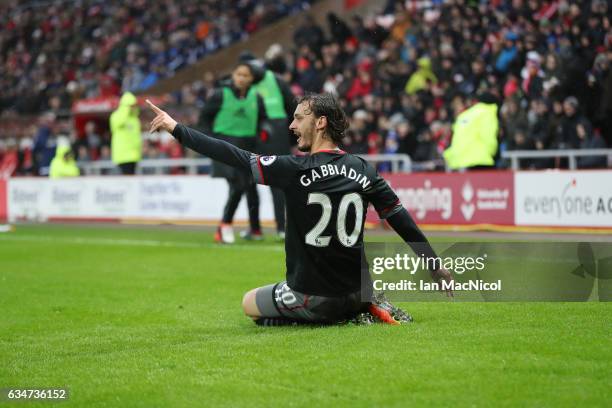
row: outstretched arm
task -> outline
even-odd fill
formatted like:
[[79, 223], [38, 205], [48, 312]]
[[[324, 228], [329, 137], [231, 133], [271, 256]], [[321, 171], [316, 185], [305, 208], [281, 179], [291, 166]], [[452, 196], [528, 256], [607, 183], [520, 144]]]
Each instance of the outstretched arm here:
[[227, 142], [210, 137], [196, 130], [177, 123], [170, 115], [147, 100], [149, 107], [155, 112], [156, 116], [152, 121], [150, 131], [153, 132], [160, 130], [164, 130], [170, 133], [183, 145], [199, 153], [226, 164], [235, 167], [250, 171], [253, 154], [245, 150], [238, 148]]
[[[373, 168], [369, 167], [373, 181], [372, 186], [365, 190], [364, 193], [370, 202], [372, 202], [381, 219], [385, 219], [404, 241], [409, 244], [417, 256], [422, 256], [428, 258], [436, 258], [438, 257], [425, 236], [421, 231], [405, 208], [401, 205], [400, 201], [388, 184]], [[439, 282], [442, 280], [449, 282], [453, 281], [451, 273], [443, 268], [436, 270], [431, 270], [431, 275], [434, 281]], [[447, 290], [447, 295], [452, 297], [452, 290]]]

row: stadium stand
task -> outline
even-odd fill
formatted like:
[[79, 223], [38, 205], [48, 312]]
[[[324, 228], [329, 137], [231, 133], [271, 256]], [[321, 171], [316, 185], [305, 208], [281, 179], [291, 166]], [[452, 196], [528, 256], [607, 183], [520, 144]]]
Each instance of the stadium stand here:
[[[327, 91], [338, 95], [351, 118], [351, 125], [344, 142], [347, 151], [368, 154], [409, 154], [418, 169], [444, 169], [441, 153], [450, 143], [454, 118], [484, 94], [495, 99], [499, 106], [499, 151], [495, 165], [503, 169], [511, 165], [504, 152], [521, 150], [542, 151], [550, 149], [595, 149], [612, 145], [612, 32], [607, 1], [500, 1], [479, 2], [459, 0], [422, 2], [389, 0], [378, 13], [348, 17], [330, 13], [325, 20], [302, 18], [295, 28], [292, 47], [273, 46], [261, 58], [290, 82], [295, 93]], [[145, 34], [155, 36], [168, 52], [176, 42], [183, 62], [177, 65], [165, 58], [161, 64], [153, 51], [155, 40], [150, 43], [150, 49], [134, 48], [134, 56], [129, 57], [130, 47], [113, 47], [123, 49], [130, 63], [162, 68], [165, 76], [191, 61], [188, 52], [196, 52], [196, 57], [206, 55], [206, 48], [192, 49], [194, 37], [180, 37], [181, 27], [196, 30], [198, 18], [193, 18], [174, 26], [162, 26]], [[209, 92], [220, 78], [211, 72], [202, 72], [199, 80], [179, 86], [170, 96], [170, 102], [180, 109], [203, 105]], [[105, 24], [98, 18], [96, 26], [117, 28], [118, 35], [133, 35], [134, 25], [129, 24], [131, 13], [150, 17], [136, 1], [134, 7], [120, 7], [111, 1], [109, 8], [120, 11]], [[31, 58], [33, 53], [23, 40], [7, 39], [7, 33], [0, 35], [4, 70], [16, 61]], [[150, 157], [184, 157], [175, 146], [166, 147], [165, 141], [151, 140], [146, 145]], [[88, 71], [99, 76], [95, 86], [88, 87], [87, 76], [78, 77], [84, 82], [77, 87], [83, 95], [103, 83], [100, 79], [113, 66], [90, 62]], [[568, 161], [562, 158], [530, 158], [521, 162], [523, 168], [567, 167]], [[580, 168], [607, 167], [606, 158], [584, 157], [577, 160]], [[138, 89], [129, 65], [121, 76], [123, 89]], [[20, 14], [28, 21], [37, 20], [36, 12], [4, 13], [3, 24]], [[236, 19], [236, 33], [252, 30], [249, 20], [229, 13]], [[15, 93], [10, 81], [2, 75], [3, 103]], [[66, 100], [50, 97], [45, 107], [55, 112]], [[29, 83], [43, 83], [52, 90], [53, 80], [37, 77], [35, 68]], [[284, 12], [272, 16], [290, 15], [299, 2], [284, 1]], [[82, 41], [83, 48], [71, 50], [80, 62], [90, 41]], [[272, 6], [265, 2], [241, 2], [260, 9]], [[82, 155], [93, 159], [102, 157], [103, 140], [93, 155]], [[27, 156], [29, 141], [19, 143], [21, 156]], [[64, 12], [58, 7], [52, 22], [61, 23]], [[172, 3], [178, 10], [193, 7], [177, 1]], [[89, 7], [78, 12], [93, 12]]]
[[[331, 15], [328, 30], [334, 34], [319, 42], [316, 27], [311, 28], [309, 37], [296, 32], [295, 63], [291, 72], [293, 82], [300, 91], [325, 90], [339, 94], [353, 119], [345, 143], [349, 151], [363, 153], [406, 153], [416, 161], [437, 161], [449, 142], [453, 119], [479, 96], [486, 93], [496, 98], [500, 106], [500, 150], [588, 149], [604, 147], [612, 142], [612, 76], [609, 69], [612, 58], [612, 36], [608, 6], [605, 1], [551, 2], [536, 1], [520, 2], [495, 1], [487, 2], [450, 1], [444, 2], [389, 1], [385, 10], [378, 15], [345, 22]], [[563, 162], [544, 159], [522, 163], [527, 167], [539, 168], [564, 166]], [[605, 159], [594, 158], [579, 160], [579, 167], [606, 167]], [[306, 37], [317, 39], [310, 43], [298, 41]], [[509, 163], [500, 159], [497, 166], [504, 167]]]
[[[50, 142], [49, 150], [53, 149], [60, 125], [42, 119], [39, 128], [31, 126], [32, 118], [43, 112], [54, 114], [56, 120], [67, 119], [73, 102], [83, 98], [116, 96], [125, 91], [144, 91], [161, 79], [170, 76], [200, 59], [248, 37], [265, 26], [309, 7], [313, 0], [247, 0], [238, 2], [210, 1], [198, 3], [181, 0], [151, 2], [135, 0], [126, 2], [112, 1], [54, 1], [0, 2], [0, 117], [3, 123], [0, 127], [0, 164], [7, 156], [20, 155], [19, 166], [14, 172], [21, 174], [37, 173], [37, 167], [49, 165], [46, 156], [42, 164], [37, 161], [40, 135]], [[97, 159], [103, 157], [109, 136], [102, 131], [91, 145], [88, 138], [79, 140], [75, 148], [80, 159]], [[175, 157], [170, 145], [167, 152], [162, 151], [157, 154]], [[68, 137], [70, 130], [61, 132]]]
[[194, 2], [183, 0], [170, 0], [159, 2], [137, 1], [111, 1], [103, 2], [90, 0], [82, 2], [66, 1], [0, 2], [0, 110], [13, 109], [20, 113], [39, 112], [51, 108], [54, 102], [66, 107], [76, 98], [111, 95], [116, 95], [123, 91], [137, 91], [149, 89], [161, 78], [174, 75], [180, 69], [259, 30], [263, 26], [300, 11], [309, 5], [309, 0], [258, 1], [248, 0], [237, 2], [218, 1]]

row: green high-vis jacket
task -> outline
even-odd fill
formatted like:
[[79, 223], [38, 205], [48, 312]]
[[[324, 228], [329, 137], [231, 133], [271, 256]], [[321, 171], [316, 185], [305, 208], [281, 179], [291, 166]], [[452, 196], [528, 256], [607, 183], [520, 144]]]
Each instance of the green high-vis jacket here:
[[253, 86], [261, 96], [263, 100], [266, 111], [266, 116], [270, 119], [284, 119], [288, 117], [285, 111], [285, 105], [282, 92], [274, 74], [270, 69], [265, 72], [264, 78], [258, 83]]
[[257, 92], [252, 86], [248, 91], [245, 98], [237, 98], [233, 91], [228, 87], [223, 87], [223, 95], [221, 107], [215, 117], [213, 124], [213, 132], [218, 135], [222, 135], [236, 137], [247, 137], [252, 138], [257, 135], [258, 116], [259, 118]]

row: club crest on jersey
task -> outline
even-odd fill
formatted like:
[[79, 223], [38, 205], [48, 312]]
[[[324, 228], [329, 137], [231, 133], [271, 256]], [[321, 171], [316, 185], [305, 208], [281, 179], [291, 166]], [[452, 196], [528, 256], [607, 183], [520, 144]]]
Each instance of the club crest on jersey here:
[[271, 165], [277, 158], [276, 154], [271, 156], [262, 156], [260, 157], [260, 161], [262, 165], [267, 166]]

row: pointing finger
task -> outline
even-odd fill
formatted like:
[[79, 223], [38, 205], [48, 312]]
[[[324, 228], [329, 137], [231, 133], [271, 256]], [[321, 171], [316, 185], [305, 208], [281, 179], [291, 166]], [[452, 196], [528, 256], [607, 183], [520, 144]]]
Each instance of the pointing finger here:
[[147, 98], [146, 102], [149, 106], [156, 114], [160, 114], [164, 112], [165, 111], [163, 111], [155, 105], [148, 99]]

